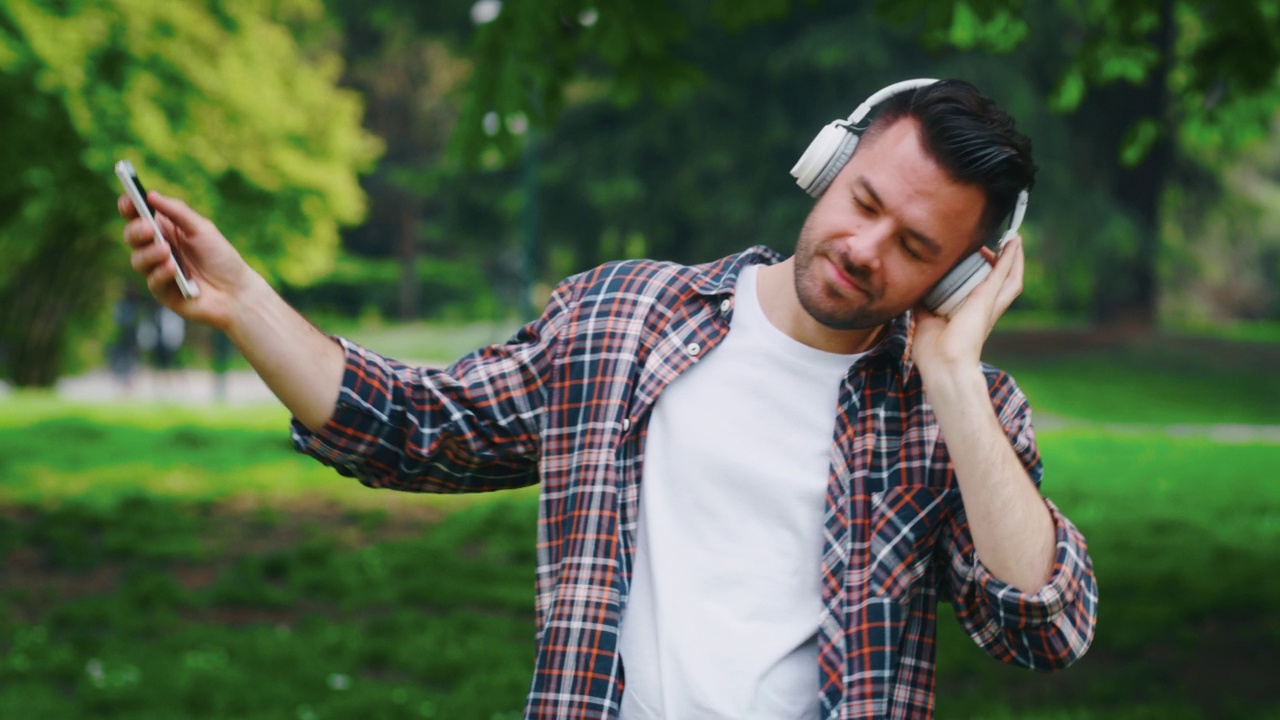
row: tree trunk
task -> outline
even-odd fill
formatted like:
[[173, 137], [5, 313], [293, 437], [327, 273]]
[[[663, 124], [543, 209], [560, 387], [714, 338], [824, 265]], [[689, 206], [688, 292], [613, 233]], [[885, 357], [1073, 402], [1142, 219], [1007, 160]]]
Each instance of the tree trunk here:
[[0, 307], [5, 308], [0, 318], [0, 346], [3, 350], [5, 376], [19, 387], [51, 387], [59, 377], [65, 357], [68, 335], [73, 324], [88, 317], [102, 304], [104, 249], [115, 249], [97, 236], [78, 229], [64, 226], [56, 229], [63, 242], [40, 242], [40, 251], [19, 274], [22, 279], [0, 292]]
[[1160, 61], [1140, 87], [1124, 89], [1132, 103], [1126, 116], [1137, 119], [1150, 118], [1159, 124], [1158, 136], [1141, 162], [1131, 167], [1123, 167], [1117, 175], [1116, 196], [1129, 213], [1137, 226], [1137, 247], [1133, 254], [1100, 257], [1099, 282], [1093, 307], [1093, 320], [1100, 325], [1130, 327], [1147, 330], [1154, 328], [1157, 320], [1159, 241], [1161, 205], [1172, 169], [1175, 149], [1174, 130], [1169, 107], [1168, 78], [1171, 66], [1175, 31], [1172, 0], [1161, 2], [1161, 22], [1150, 38], [1160, 54]]
[[400, 191], [398, 200], [397, 227], [397, 256], [400, 263], [400, 278], [398, 291], [397, 314], [400, 320], [410, 320], [418, 317], [421, 309], [421, 283], [417, 273], [417, 261], [420, 253], [419, 216], [415, 203], [406, 193]]

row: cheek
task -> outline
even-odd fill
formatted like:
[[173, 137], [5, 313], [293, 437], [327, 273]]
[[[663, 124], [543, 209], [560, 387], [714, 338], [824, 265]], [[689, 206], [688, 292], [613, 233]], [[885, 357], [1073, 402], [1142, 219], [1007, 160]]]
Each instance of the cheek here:
[[935, 268], [916, 263], [911, 263], [896, 259], [883, 265], [886, 299], [891, 299], [896, 304], [915, 304], [942, 276]]

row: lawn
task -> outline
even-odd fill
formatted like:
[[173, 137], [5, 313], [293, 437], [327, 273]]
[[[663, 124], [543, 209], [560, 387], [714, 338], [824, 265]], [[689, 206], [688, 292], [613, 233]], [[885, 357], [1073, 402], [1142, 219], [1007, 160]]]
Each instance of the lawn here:
[[1012, 373], [1026, 392], [1036, 410], [1059, 417], [1093, 422], [1154, 424], [1209, 423], [1280, 424], [1280, 343], [1226, 340], [1200, 336], [1161, 334], [1137, 338], [1100, 336], [1082, 331], [1051, 330], [997, 333], [990, 341], [985, 358]]
[[[522, 703], [533, 661], [532, 581], [536, 490], [460, 498], [370, 491], [292, 452], [281, 409], [77, 406], [19, 394], [0, 409], [0, 718], [515, 718]], [[942, 608], [938, 718], [997, 720], [1080, 720], [1280, 718], [1280, 690], [1274, 682], [1280, 648], [1280, 484], [1280, 444], [1221, 442], [1152, 429], [1117, 433], [1101, 422], [1159, 423], [1160, 416], [1116, 410], [1152, 394], [1138, 361], [1146, 350], [1103, 355], [1103, 367], [1136, 383], [1089, 397], [1056, 390], [1059, 383], [1091, 388], [1096, 356], [1055, 352], [1049, 359], [1009, 352], [1006, 359], [1041, 410], [1073, 421], [1038, 433], [1046, 464], [1045, 491], [1086, 533], [1101, 585], [1099, 634], [1087, 657], [1063, 673], [1041, 675], [1002, 666], [980, 654]], [[1186, 399], [1163, 406], [1171, 421], [1277, 422], [1276, 413], [1241, 382], [1237, 397], [1223, 390], [1235, 415], [1199, 401], [1224, 384], [1196, 361], [1167, 371]], [[1237, 371], [1267, 382], [1269, 373], [1242, 362]]]

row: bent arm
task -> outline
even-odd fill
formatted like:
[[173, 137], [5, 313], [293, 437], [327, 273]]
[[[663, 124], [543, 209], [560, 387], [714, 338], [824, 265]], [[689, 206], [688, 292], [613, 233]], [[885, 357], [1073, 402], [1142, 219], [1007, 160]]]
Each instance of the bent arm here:
[[[967, 456], [943, 430], [947, 452], [952, 454], [957, 483], [961, 488], [961, 502], [954, 507], [942, 535], [938, 561], [942, 563], [942, 593], [952, 601], [961, 624], [980, 647], [998, 660], [1042, 670], [1064, 667], [1083, 655], [1093, 640], [1096, 623], [1098, 592], [1092, 565], [1082, 533], [1038, 490], [1043, 470], [1025, 397], [1007, 375], [989, 369], [990, 388], [986, 406], [1001, 430], [999, 440], [1018, 465], [1019, 479], [1033, 494], [1021, 508], [1010, 505], [1004, 526], [992, 524], [992, 515], [999, 515], [1006, 497], [999, 493], [971, 496], [961, 477], [961, 466], [953, 455]], [[1038, 515], [1043, 510], [1047, 527], [1047, 544], [1041, 536]], [[1030, 572], [1031, 581], [1011, 582], [1019, 570]], [[973, 516], [974, 511], [984, 513], [981, 525]], [[981, 536], [989, 542], [985, 549], [977, 543]], [[998, 572], [994, 563], [1007, 563]], [[1030, 522], [1020, 512], [1030, 512]]]
[[1098, 593], [1091, 562], [1082, 534], [1046, 500], [1055, 528], [1054, 560], [1048, 582], [1034, 592], [1024, 592], [996, 578], [976, 557], [963, 514], [956, 515], [945, 534], [946, 549], [937, 557], [948, 564], [943, 569], [943, 595], [952, 601], [957, 618], [970, 636], [987, 654], [1000, 661], [1042, 671], [1064, 668], [1083, 656], [1092, 642], [1096, 625]]
[[1054, 555], [1054, 525], [1045, 501], [1017, 455], [995, 412], [984, 373], [979, 366], [948, 373], [938, 373], [929, 378], [927, 393], [951, 459], [978, 557], [994, 576], [1011, 585], [1034, 593], [1049, 579]]
[[[122, 237], [131, 250], [130, 262], [135, 271], [144, 276], [153, 295], [163, 304], [188, 320], [206, 324], [225, 332], [281, 402], [298, 418], [314, 430], [324, 425], [332, 413], [342, 377], [343, 350], [291, 308], [243, 258], [213, 223], [189, 207], [185, 202], [153, 192], [147, 194], [166, 242], [157, 241], [149, 224], [141, 219], [127, 196], [118, 198], [118, 211], [127, 222]], [[170, 252], [170, 244], [202, 291], [197, 298], [185, 298], [174, 283], [177, 268]]]

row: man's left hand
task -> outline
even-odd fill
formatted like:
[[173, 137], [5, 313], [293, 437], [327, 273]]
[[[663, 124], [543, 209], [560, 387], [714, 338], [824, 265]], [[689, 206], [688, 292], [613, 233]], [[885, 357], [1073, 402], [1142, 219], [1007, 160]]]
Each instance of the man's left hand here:
[[[912, 354], [927, 384], [930, 375], [951, 370], [971, 371], [979, 366], [982, 349], [995, 324], [1021, 292], [1023, 287], [1024, 257], [1021, 236], [1017, 236], [1006, 244], [995, 261], [992, 271], [970, 294], [948, 320], [920, 306], [913, 309], [916, 320]], [[983, 249], [990, 262], [991, 252]]]

